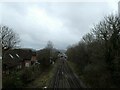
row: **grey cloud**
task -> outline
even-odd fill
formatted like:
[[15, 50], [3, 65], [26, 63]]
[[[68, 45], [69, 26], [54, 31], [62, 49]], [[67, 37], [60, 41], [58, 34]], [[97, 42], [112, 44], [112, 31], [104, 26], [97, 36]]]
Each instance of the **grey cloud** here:
[[[2, 24], [4, 24], [10, 27], [11, 29], [12, 27], [14, 31], [20, 35], [21, 41], [21, 46], [24, 47], [30, 47], [35, 49], [44, 48], [47, 43], [47, 41], [51, 40], [54, 44], [55, 47], [61, 49], [65, 49], [68, 45], [76, 43], [80, 40], [83, 35], [90, 31], [90, 26], [95, 23], [96, 23], [102, 19], [104, 15], [109, 14], [107, 13], [111, 12], [107, 4], [108, 3], [82, 3], [78, 2], [80, 3], [4, 3], [4, 6], [2, 16]], [[28, 11], [33, 8], [35, 7], [36, 8], [45, 10], [46, 14], [50, 17], [48, 19], [50, 18], [54, 21], [53, 19], [57, 20], [62, 23], [62, 25], [55, 29], [53, 29], [53, 31], [48, 28], [46, 24], [42, 23], [42, 21], [35, 21], [37, 20], [34, 13], [32, 13], [34, 16], [29, 15]], [[42, 20], [46, 20], [47, 16], [45, 19]]]

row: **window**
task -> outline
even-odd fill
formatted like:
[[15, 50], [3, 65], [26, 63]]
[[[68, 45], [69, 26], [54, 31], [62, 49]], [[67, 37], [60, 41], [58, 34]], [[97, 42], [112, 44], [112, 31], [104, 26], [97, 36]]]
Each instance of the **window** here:
[[10, 53], [9, 56], [13, 59], [14, 58]]
[[16, 55], [19, 59], [19, 55], [17, 54]]
[[29, 67], [30, 65], [30, 63], [26, 62], [25, 65], [25, 67]]

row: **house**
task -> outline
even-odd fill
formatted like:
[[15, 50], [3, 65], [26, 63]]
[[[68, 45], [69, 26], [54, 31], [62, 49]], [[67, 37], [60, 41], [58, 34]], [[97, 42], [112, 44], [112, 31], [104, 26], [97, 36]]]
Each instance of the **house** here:
[[19, 53], [17, 53], [12, 50], [8, 50], [3, 56], [2, 65], [3, 69], [2, 67], [3, 73], [8, 74], [10, 74], [12, 72], [17, 71], [17, 70], [22, 68], [22, 63], [21, 62], [23, 61], [21, 57], [20, 59], [18, 54]]
[[30, 49], [19, 49], [19, 52], [20, 56], [23, 60], [22, 65], [23, 65], [23, 69], [25, 67], [30, 67], [31, 65], [32, 50]]
[[34, 52], [30, 49], [11, 49], [7, 51], [6, 51], [3, 56], [3, 73], [9, 74], [10, 72], [17, 71], [26, 67], [29, 67], [36, 62], [36, 52]]

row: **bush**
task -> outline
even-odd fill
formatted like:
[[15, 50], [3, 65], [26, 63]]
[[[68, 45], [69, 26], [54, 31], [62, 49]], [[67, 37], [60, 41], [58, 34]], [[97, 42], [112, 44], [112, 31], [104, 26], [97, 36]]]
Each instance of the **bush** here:
[[18, 76], [12, 75], [13, 76], [8, 76], [3, 79], [3, 88], [14, 88], [19, 87], [17, 88], [22, 87], [23, 87], [24, 84], [23, 83]]
[[41, 65], [45, 67], [50, 65], [50, 50], [48, 49], [43, 49], [39, 51], [37, 57], [37, 59], [40, 64]]
[[28, 68], [24, 69], [26, 70], [23, 70], [20, 76], [21, 79], [25, 84], [35, 79], [34, 74], [32, 70]]
[[11, 74], [8, 76], [4, 76], [3, 79], [3, 87], [5, 88], [9, 88], [7, 87], [12, 88], [17, 88], [26, 86], [28, 83], [32, 81], [42, 73], [42, 71], [40, 65], [34, 65], [36, 66], [32, 66], [28, 68], [25, 68], [25, 69], [18, 72], [15, 72]]

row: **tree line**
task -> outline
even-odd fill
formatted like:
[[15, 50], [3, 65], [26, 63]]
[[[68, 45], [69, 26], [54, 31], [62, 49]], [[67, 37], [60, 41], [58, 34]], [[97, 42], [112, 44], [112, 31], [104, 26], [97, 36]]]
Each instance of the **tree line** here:
[[112, 15], [114, 14], [107, 16], [101, 21], [93, 27], [90, 33], [88, 33], [82, 37], [81, 41], [79, 41], [79, 43], [75, 45], [68, 47], [67, 52], [66, 52], [68, 56], [68, 60], [72, 62], [77, 66], [79, 75], [88, 85], [88, 86], [93, 87], [120, 87], [119, 85], [120, 81], [120, 17], [117, 15]]

